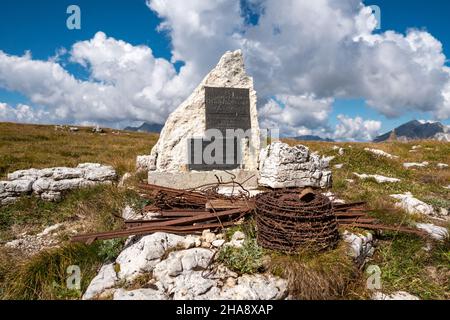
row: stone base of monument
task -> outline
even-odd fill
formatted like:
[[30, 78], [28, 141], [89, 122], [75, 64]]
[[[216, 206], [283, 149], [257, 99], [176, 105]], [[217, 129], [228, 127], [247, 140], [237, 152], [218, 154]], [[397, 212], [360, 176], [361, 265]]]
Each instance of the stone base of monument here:
[[180, 172], [173, 173], [153, 171], [150, 171], [148, 175], [148, 183], [159, 186], [180, 189], [192, 189], [207, 184], [211, 184], [218, 183], [219, 179], [222, 182], [230, 182], [234, 180], [235, 182], [242, 183], [243, 187], [250, 189], [258, 188], [259, 171], [255, 170], [237, 170], [223, 171], [216, 170], [208, 171], [192, 171], [184, 173]]

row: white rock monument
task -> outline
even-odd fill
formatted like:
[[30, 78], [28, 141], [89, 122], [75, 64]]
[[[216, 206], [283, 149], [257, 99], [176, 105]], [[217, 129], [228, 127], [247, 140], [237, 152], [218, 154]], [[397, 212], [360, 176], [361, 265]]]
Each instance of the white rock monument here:
[[[217, 176], [224, 181], [230, 181], [232, 178], [239, 182], [245, 181], [246, 186], [252, 187], [257, 185], [260, 147], [260, 132], [257, 114], [257, 97], [253, 85], [253, 79], [245, 73], [242, 51], [238, 50], [233, 52], [226, 52], [222, 57], [216, 67], [208, 74], [194, 91], [168, 118], [157, 143], [153, 148], [150, 156], [138, 157], [138, 166], [145, 167], [149, 170], [148, 180], [150, 184], [179, 188], [191, 188], [204, 184], [217, 182]], [[229, 130], [239, 130], [246, 133], [238, 138], [229, 135]], [[222, 134], [223, 138], [210, 139], [211, 132]], [[215, 159], [224, 160], [211, 162], [207, 155], [211, 155]], [[219, 148], [217, 142], [223, 142]]]

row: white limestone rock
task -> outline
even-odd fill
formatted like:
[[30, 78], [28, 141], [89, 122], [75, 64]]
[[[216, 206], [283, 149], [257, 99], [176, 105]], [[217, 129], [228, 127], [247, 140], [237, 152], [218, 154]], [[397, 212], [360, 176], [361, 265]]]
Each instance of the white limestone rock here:
[[118, 187], [121, 188], [125, 187], [126, 181], [132, 177], [132, 174], [128, 172], [124, 174], [121, 178], [118, 184]]
[[404, 291], [399, 291], [392, 294], [384, 294], [381, 292], [376, 292], [373, 296], [373, 300], [420, 300], [419, 298]]
[[182, 242], [182, 246], [184, 249], [188, 249], [196, 247], [200, 247], [202, 242], [200, 236], [191, 235], [187, 235], [183, 241]]
[[51, 202], [58, 201], [60, 200], [62, 196], [61, 197], [61, 192], [53, 191], [45, 191], [47, 192], [43, 192], [40, 196], [42, 200]]
[[136, 163], [136, 170], [138, 171], [143, 170], [148, 171], [152, 171], [156, 170], [156, 160], [155, 155], [140, 155], [142, 156], [137, 156]]
[[229, 51], [224, 54], [215, 68], [208, 74], [194, 91], [168, 118], [161, 132], [159, 140], [153, 148], [151, 154], [153, 163], [147, 164], [150, 169], [163, 172], [186, 172], [187, 159], [187, 139], [195, 137], [203, 137], [205, 129], [205, 86], [212, 87], [224, 87], [245, 88], [250, 90], [250, 113], [252, 133], [250, 144], [255, 152], [251, 153], [246, 148], [247, 143], [242, 143], [244, 148], [243, 153], [243, 163], [246, 170], [257, 170], [258, 166], [258, 157], [260, 145], [260, 135], [256, 105], [256, 93], [253, 87], [253, 79], [246, 74], [244, 67], [244, 60], [241, 50], [232, 52]]
[[36, 180], [33, 185], [33, 189], [36, 193], [40, 193], [48, 191], [56, 191], [58, 192], [67, 190], [80, 188], [85, 181], [83, 178], [70, 179], [58, 180], [54, 180], [47, 178], [41, 178]]
[[412, 162], [414, 163], [403, 163], [403, 167], [408, 169], [411, 168], [416, 167], [423, 168], [428, 166], [429, 164], [429, 162], [416, 163]]
[[439, 213], [438, 215], [442, 217], [447, 217], [449, 214], [449, 210], [445, 208], [441, 208], [439, 209]]
[[217, 300], [280, 300], [286, 298], [288, 291], [287, 281], [269, 274], [256, 274], [254, 275], [244, 275], [238, 278], [236, 285], [223, 287], [222, 290], [212, 290], [205, 295], [204, 299]]
[[389, 196], [395, 199], [400, 200], [396, 205], [404, 210], [410, 214], [415, 214], [434, 215], [434, 208], [430, 205], [429, 205], [424, 202], [417, 199], [409, 192], [403, 194], [394, 194]]
[[0, 199], [0, 204], [3, 205], [7, 205], [15, 203], [19, 198], [17, 197], [8, 196], [3, 198], [0, 197], [1, 201]]
[[378, 156], [385, 157], [391, 159], [398, 159], [399, 157], [388, 153], [382, 150], [369, 148], [365, 148], [364, 150], [368, 152], [372, 153]]
[[0, 181], [0, 201], [2, 205], [12, 203], [19, 197], [23, 195], [29, 195], [33, 192], [46, 201], [56, 201], [60, 199], [62, 191], [91, 186], [98, 184], [105, 184], [110, 183], [116, 179], [116, 174], [114, 169], [110, 166], [92, 163], [79, 164], [77, 168], [60, 167], [37, 169], [19, 170], [12, 173], [8, 174], [8, 181]]
[[119, 280], [116, 273], [114, 269], [114, 263], [103, 265], [96, 277], [92, 280], [87, 289], [83, 295], [82, 300], [88, 300], [92, 299], [96, 297], [108, 289], [112, 288], [116, 285]]
[[400, 182], [401, 180], [397, 178], [387, 177], [381, 175], [373, 174], [364, 174], [352, 173], [360, 179], [364, 180], [369, 179], [373, 179], [378, 183], [393, 183]]
[[244, 233], [240, 231], [236, 231], [232, 236], [232, 237], [230, 241], [223, 244], [225, 246], [229, 246], [237, 248], [242, 248], [244, 244], [246, 238]]
[[430, 235], [433, 239], [438, 241], [442, 241], [449, 237], [449, 233], [447, 229], [443, 227], [437, 226], [433, 224], [427, 223], [419, 223], [415, 226], [419, 229], [424, 231]]
[[333, 156], [324, 156], [323, 158], [322, 156], [322, 161], [325, 166], [329, 166], [329, 163], [335, 159], [337, 157]]
[[260, 158], [260, 174], [259, 185], [266, 186], [273, 188], [304, 187], [308, 186], [326, 188], [331, 186], [332, 181], [331, 177], [332, 175], [328, 168], [328, 162], [323, 160], [318, 154], [310, 152], [308, 148], [302, 145], [291, 147], [287, 144], [277, 140], [261, 151]]
[[158, 263], [153, 270], [154, 279], [159, 282], [168, 294], [173, 294], [175, 300], [186, 299], [190, 300], [205, 293], [215, 285], [216, 281], [202, 275], [202, 271], [208, 267], [214, 255], [214, 250], [199, 248], [187, 249], [189, 250], [178, 251], [170, 253], [167, 259]]
[[439, 169], [445, 169], [449, 167], [449, 165], [444, 163], [438, 163], [437, 166]]
[[450, 142], [450, 133], [444, 132], [439, 132], [438, 134], [437, 132], [433, 138], [434, 140], [444, 142]]
[[84, 169], [84, 178], [88, 180], [95, 181], [108, 181], [115, 180], [117, 177], [116, 173], [113, 167], [111, 166], [106, 166], [94, 163], [83, 163], [85, 164], [81, 164], [76, 168], [80, 168]]
[[129, 291], [123, 289], [119, 289], [115, 291], [113, 296], [113, 300], [168, 300], [169, 298], [166, 294], [158, 290], [157, 290], [150, 288], [143, 288], [145, 289], [140, 289]]
[[323, 195], [329, 198], [333, 203], [344, 204], [345, 204], [345, 200], [337, 198], [337, 197], [334, 193], [330, 192], [325, 192], [327, 193], [323, 193]]
[[52, 225], [46, 228], [41, 232], [36, 235], [39, 237], [43, 237], [48, 235], [61, 228], [64, 225], [61, 223], [57, 223], [59, 224]]
[[17, 193], [19, 193], [17, 194], [30, 192], [32, 190], [33, 180], [31, 180], [19, 179], [21, 180], [7, 181], [4, 183], [3, 188], [5, 192]]
[[201, 240], [210, 244], [215, 240], [216, 240], [216, 235], [212, 232], [209, 231], [211, 230], [203, 230]]
[[17, 180], [21, 179], [28, 180], [35, 180], [42, 175], [41, 170], [35, 169], [29, 169], [25, 170], [19, 170], [14, 172], [7, 175], [8, 180]]
[[211, 243], [213, 247], [218, 248], [220, 248], [225, 242], [225, 240], [223, 239], [218, 239], [216, 240], [215, 240]]
[[239, 186], [219, 186], [217, 190], [218, 193], [229, 197], [235, 196], [239, 196], [243, 194], [252, 197], [264, 192], [264, 190], [262, 190], [255, 188], [250, 187], [246, 187], [245, 190]]
[[126, 205], [122, 210], [122, 218], [126, 220], [137, 220], [141, 218], [140, 214], [130, 206], [128, 205]]
[[144, 272], [152, 271], [154, 267], [167, 250], [182, 245], [184, 237], [166, 233], [159, 232], [141, 238], [139, 241], [130, 245], [122, 251], [115, 261], [121, 267], [118, 275], [120, 279], [131, 280]]
[[349, 249], [348, 254], [356, 260], [360, 261], [364, 261], [368, 257], [372, 256], [374, 252], [373, 241], [373, 235], [368, 232], [365, 235], [361, 234], [357, 234], [349, 232], [346, 230], [343, 234], [343, 238], [345, 242], [349, 244]]
[[56, 224], [46, 228], [41, 232], [37, 234], [30, 234], [24, 233], [20, 235], [15, 239], [6, 243], [5, 246], [9, 248], [13, 248], [19, 250], [27, 256], [31, 256], [46, 248], [50, 248], [59, 245], [61, 239], [58, 239], [59, 229], [62, 229], [63, 224]]
[[68, 179], [83, 178], [83, 174], [84, 174], [83, 170], [79, 168], [78, 168], [77, 168], [55, 167], [57, 168], [53, 168], [52, 179], [57, 181], [60, 180]]

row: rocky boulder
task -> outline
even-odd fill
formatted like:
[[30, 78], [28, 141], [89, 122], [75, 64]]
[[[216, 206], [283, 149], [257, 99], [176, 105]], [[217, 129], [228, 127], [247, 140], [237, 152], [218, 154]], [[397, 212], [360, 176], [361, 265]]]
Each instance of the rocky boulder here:
[[8, 174], [8, 181], [0, 181], [0, 204], [8, 204], [16, 201], [18, 197], [34, 193], [42, 199], [46, 201], [55, 201], [61, 199], [61, 192], [77, 188], [90, 186], [98, 184], [105, 184], [110, 183], [118, 177], [113, 167], [94, 163], [85, 163], [79, 165], [75, 168], [63, 167], [57, 167], [41, 169], [37, 169], [19, 170]]
[[[191, 235], [184, 237], [163, 233], [156, 233], [142, 238], [130, 239], [128, 244], [118, 257], [115, 262], [102, 267], [97, 276], [92, 280], [82, 299], [90, 299], [110, 297], [116, 300], [165, 300], [169, 299], [182, 300], [188, 300], [259, 299], [265, 300], [272, 299], [285, 299], [288, 293], [287, 281], [269, 274], [244, 275], [240, 276], [223, 265], [216, 262], [215, 258], [218, 249], [213, 246], [211, 248], [193, 247], [199, 239]], [[132, 283], [139, 275], [151, 275], [151, 278], [146, 285], [141, 288], [130, 290], [125, 289], [123, 285]], [[201, 241], [214, 241], [210, 236], [205, 233]], [[238, 234], [234, 237], [236, 241], [241, 240], [242, 236]]]
[[260, 174], [259, 185], [275, 188], [302, 187], [314, 187], [327, 188], [331, 187], [332, 181], [332, 175], [328, 168], [328, 161], [321, 157], [316, 153], [311, 153], [309, 149], [302, 145], [291, 147], [288, 144], [277, 141], [271, 144], [261, 151], [260, 158]]
[[395, 199], [400, 200], [396, 205], [404, 210], [410, 214], [415, 214], [432, 215], [435, 213], [433, 207], [420, 200], [416, 199], [410, 192], [403, 194], [394, 194], [390, 196]]
[[442, 241], [449, 237], [449, 233], [447, 229], [443, 227], [437, 226], [433, 224], [427, 223], [419, 223], [415, 226], [419, 229], [424, 231], [428, 234], [429, 234], [431, 238], [438, 241]]
[[368, 257], [372, 256], [375, 250], [373, 241], [374, 243], [373, 235], [368, 232], [365, 235], [361, 234], [357, 234], [345, 231], [343, 235], [343, 239], [349, 246], [348, 254], [353, 258], [360, 263], [363, 263]]

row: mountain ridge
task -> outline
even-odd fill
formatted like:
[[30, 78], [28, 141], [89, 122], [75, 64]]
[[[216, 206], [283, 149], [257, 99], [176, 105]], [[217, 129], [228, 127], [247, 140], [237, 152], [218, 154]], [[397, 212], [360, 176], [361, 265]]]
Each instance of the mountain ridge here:
[[143, 122], [141, 126], [137, 127], [128, 126], [122, 130], [128, 131], [141, 132], [157, 133], [160, 133], [163, 127], [163, 125], [154, 123]]
[[408, 122], [403, 124], [396, 128], [386, 133], [375, 138], [372, 142], [382, 142], [390, 140], [404, 141], [419, 140], [427, 140], [450, 141], [450, 130], [448, 126], [446, 126], [439, 122], [429, 122], [414, 120]]

